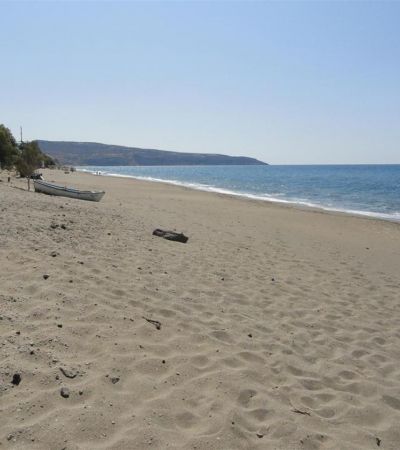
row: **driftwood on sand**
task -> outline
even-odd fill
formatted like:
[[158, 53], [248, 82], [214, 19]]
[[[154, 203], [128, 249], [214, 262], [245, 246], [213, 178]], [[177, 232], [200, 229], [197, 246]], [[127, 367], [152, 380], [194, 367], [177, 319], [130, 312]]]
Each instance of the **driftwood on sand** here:
[[153, 236], [154, 235], [165, 238], [165, 239], [178, 242], [185, 243], [187, 242], [189, 238], [182, 233], [177, 233], [172, 231], [157, 229], [156, 228], [153, 232]]

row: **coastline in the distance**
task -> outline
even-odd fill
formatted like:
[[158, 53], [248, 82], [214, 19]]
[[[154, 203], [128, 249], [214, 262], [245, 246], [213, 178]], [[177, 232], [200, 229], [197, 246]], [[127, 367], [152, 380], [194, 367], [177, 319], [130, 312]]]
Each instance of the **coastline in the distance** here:
[[60, 164], [64, 164], [78, 166], [93, 165], [108, 166], [147, 166], [170, 165], [267, 165], [267, 163], [258, 160], [254, 158], [243, 156], [231, 156], [218, 154], [178, 152], [153, 149], [146, 149], [140, 148], [89, 142], [57, 141], [36, 140], [42, 151], [58, 161]]

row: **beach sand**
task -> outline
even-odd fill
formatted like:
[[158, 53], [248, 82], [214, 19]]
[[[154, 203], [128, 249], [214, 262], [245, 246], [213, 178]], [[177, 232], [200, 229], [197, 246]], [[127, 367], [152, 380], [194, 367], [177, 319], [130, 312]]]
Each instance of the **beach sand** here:
[[[308, 210], [202, 192], [158, 183], [47, 170], [46, 180], [107, 190], [100, 204], [27, 192], [26, 181], [13, 179], [9, 186], [5, 173], [0, 174], [0, 349], [0, 448], [65, 449], [351, 449], [400, 449], [400, 225], [391, 222]], [[190, 237], [186, 245], [151, 236], [155, 228], [173, 229]], [[67, 399], [60, 395], [62, 387], [70, 390]], [[12, 384], [14, 374], [22, 376], [19, 384]], [[145, 319], [160, 321], [161, 330]]]

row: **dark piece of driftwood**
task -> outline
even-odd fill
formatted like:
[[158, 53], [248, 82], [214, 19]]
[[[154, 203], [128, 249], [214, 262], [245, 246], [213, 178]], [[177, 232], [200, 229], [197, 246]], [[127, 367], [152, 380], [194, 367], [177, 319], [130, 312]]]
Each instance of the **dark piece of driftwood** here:
[[294, 412], [299, 414], [306, 415], [310, 416], [311, 414], [309, 412], [300, 410], [296, 408], [292, 410]]
[[78, 371], [73, 370], [75, 369], [68, 370], [70, 369], [65, 369], [62, 367], [60, 367], [60, 370], [65, 377], [73, 379], [74, 378], [78, 375]]
[[165, 238], [165, 239], [178, 242], [185, 243], [187, 242], [189, 238], [182, 233], [177, 233], [172, 231], [157, 229], [156, 228], [153, 232], [153, 236], [154, 235]]
[[161, 328], [161, 323], [159, 321], [150, 319], [143, 316], [142, 318], [146, 320], [148, 322], [155, 326], [157, 330], [160, 330]]

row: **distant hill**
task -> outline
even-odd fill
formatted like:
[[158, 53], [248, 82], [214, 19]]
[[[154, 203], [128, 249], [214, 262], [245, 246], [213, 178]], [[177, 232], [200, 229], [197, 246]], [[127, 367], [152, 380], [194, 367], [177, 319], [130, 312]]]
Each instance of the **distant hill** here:
[[151, 149], [146, 149], [113, 145], [109, 145], [98, 143], [38, 140], [39, 147], [44, 153], [58, 160], [60, 164], [79, 166], [91, 165], [98, 166], [143, 166], [166, 165], [267, 165], [265, 163], [253, 158], [238, 156], [240, 157], [215, 154], [209, 154], [185, 153]]

